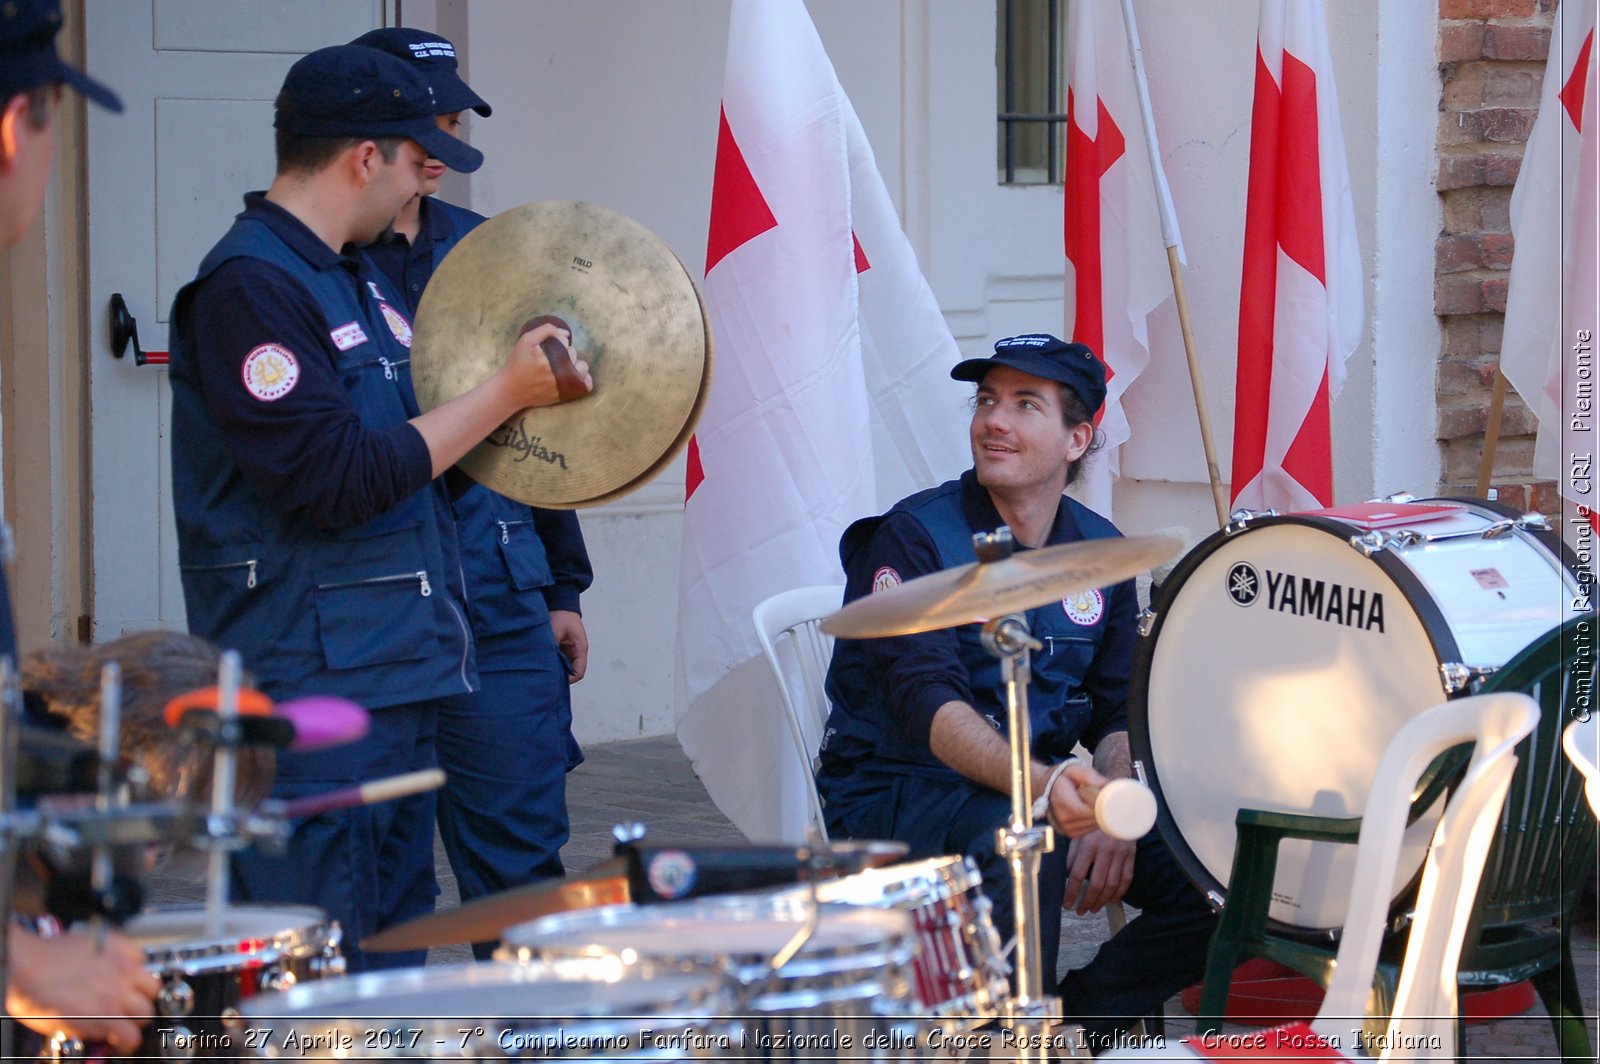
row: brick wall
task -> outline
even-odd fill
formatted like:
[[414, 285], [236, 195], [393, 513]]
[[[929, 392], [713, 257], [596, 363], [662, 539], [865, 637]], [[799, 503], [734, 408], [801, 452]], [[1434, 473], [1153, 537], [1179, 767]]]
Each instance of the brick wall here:
[[[1445, 334], [1438, 375], [1438, 433], [1444, 464], [1442, 493], [1471, 495], [1475, 490], [1499, 352], [1513, 240], [1509, 232], [1509, 202], [1526, 140], [1536, 115], [1556, 0], [1440, 0], [1439, 46], [1442, 86], [1437, 142], [1439, 155], [1437, 187], [1443, 202], [1444, 226], [1436, 245], [1435, 307]], [[1535, 419], [1513, 390], [1508, 388], [1492, 482], [1504, 502], [1553, 514], [1560, 508], [1553, 481], [1535, 481], [1532, 471]]]

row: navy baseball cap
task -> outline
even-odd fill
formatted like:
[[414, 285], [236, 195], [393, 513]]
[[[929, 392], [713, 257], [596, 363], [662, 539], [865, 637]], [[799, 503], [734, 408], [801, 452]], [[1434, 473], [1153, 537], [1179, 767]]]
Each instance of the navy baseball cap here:
[[0, 0], [0, 102], [43, 86], [66, 83], [94, 102], [114, 112], [122, 112], [122, 103], [115, 93], [80, 70], [63, 61], [56, 50], [55, 38], [62, 25], [59, 0]]
[[435, 121], [436, 108], [432, 90], [408, 63], [378, 49], [349, 45], [322, 48], [301, 58], [290, 68], [279, 97], [274, 128], [302, 136], [371, 138], [402, 137], [416, 141], [430, 156], [465, 174], [481, 167], [484, 155], [463, 141], [439, 129]]
[[491, 116], [492, 108], [462, 80], [458, 72], [458, 60], [453, 42], [436, 34], [410, 27], [387, 27], [370, 31], [353, 40], [350, 44], [379, 49], [409, 62], [434, 91], [436, 114], [452, 114], [470, 109], [484, 117]]
[[996, 366], [1008, 366], [1032, 375], [1066, 384], [1074, 390], [1093, 416], [1101, 409], [1106, 395], [1106, 371], [1104, 365], [1084, 343], [1064, 341], [1050, 334], [1024, 334], [998, 340], [991, 357], [966, 359], [952, 368], [950, 376], [959, 381], [980, 382], [990, 369]]

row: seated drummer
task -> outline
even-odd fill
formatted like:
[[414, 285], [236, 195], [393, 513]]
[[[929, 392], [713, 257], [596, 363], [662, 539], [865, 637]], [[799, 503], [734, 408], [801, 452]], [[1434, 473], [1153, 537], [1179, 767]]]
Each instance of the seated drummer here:
[[[1027, 622], [1044, 649], [1033, 654], [1029, 699], [1034, 794], [1048, 793], [1049, 823], [1073, 840], [1044, 855], [1040, 871], [1041, 957], [1045, 973], [1055, 973], [1063, 905], [1084, 914], [1121, 898], [1142, 910], [1086, 967], [1068, 973], [1059, 988], [1067, 1021], [1083, 1024], [1095, 1050], [1109, 1046], [1116, 1033], [1201, 976], [1214, 917], [1153, 831], [1137, 843], [1113, 840], [1094, 828], [1093, 812], [1077, 795], [1075, 785], [1133, 776], [1126, 730], [1126, 700], [1137, 608], [1132, 580], [1027, 611]], [[1002, 939], [1013, 933], [1012, 896], [1006, 862], [995, 853], [995, 830], [1010, 819], [1009, 746], [1000, 662], [981, 647], [978, 624], [908, 636], [837, 642], [826, 685], [831, 704], [817, 781], [829, 831], [836, 838], [894, 838], [908, 843], [912, 859], [960, 853], [976, 860]], [[1105, 368], [1086, 346], [1039, 333], [999, 340], [991, 357], [969, 359], [952, 368], [952, 378], [977, 383], [969, 434], [974, 466], [960, 478], [904, 499], [882, 516], [857, 521], [841, 537], [847, 601], [944, 569], [976, 561], [971, 535], [1009, 525], [1019, 550], [1120, 535], [1110, 522], [1063, 494], [1099, 440], [1092, 420], [1106, 396]], [[1080, 741], [1094, 752], [1094, 767], [1071, 766], [1052, 781], [1052, 770]]]

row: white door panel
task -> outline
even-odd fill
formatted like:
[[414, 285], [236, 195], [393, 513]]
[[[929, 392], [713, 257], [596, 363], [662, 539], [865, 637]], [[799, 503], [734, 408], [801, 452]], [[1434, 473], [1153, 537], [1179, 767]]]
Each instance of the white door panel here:
[[88, 108], [90, 387], [92, 435], [93, 636], [98, 642], [144, 627], [184, 627], [184, 613], [177, 569], [168, 462], [169, 396], [164, 367], [110, 357], [107, 310], [112, 293], [121, 292], [138, 322], [142, 348], [165, 352], [170, 302], [239, 210], [243, 192], [267, 187], [273, 171], [272, 102], [290, 65], [305, 51], [346, 41], [385, 22], [386, 0], [87, 0], [85, 26], [88, 68], [118, 91], [126, 105], [123, 115]]

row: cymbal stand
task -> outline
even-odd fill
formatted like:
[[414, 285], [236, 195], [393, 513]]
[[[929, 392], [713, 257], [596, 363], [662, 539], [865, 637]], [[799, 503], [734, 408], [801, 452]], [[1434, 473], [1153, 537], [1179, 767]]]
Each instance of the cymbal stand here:
[[[1007, 706], [1007, 730], [1010, 743], [1011, 815], [1007, 824], [996, 830], [996, 852], [1007, 859], [1010, 873], [1014, 919], [1016, 980], [1011, 996], [1001, 1004], [999, 1021], [1017, 1034], [1018, 1060], [1046, 1062], [1050, 1059], [1049, 1032], [1062, 1015], [1060, 998], [1045, 991], [1040, 952], [1038, 872], [1043, 854], [1054, 850], [1054, 832], [1049, 824], [1035, 825], [1032, 818], [1031, 729], [1026, 690], [1031, 678], [1030, 652], [1044, 649], [1042, 643], [1033, 638], [1022, 615], [1010, 615], [986, 621], [980, 634], [984, 648], [1000, 661]], [[1013, 541], [1010, 529], [1003, 527], [991, 534], [974, 535], [974, 546], [981, 562], [1001, 561], [1012, 553]]]
[[[19, 680], [14, 659], [9, 655], [0, 656], [0, 1006], [5, 1002], [9, 990], [11, 915], [17, 862], [19, 853], [16, 781], [19, 715], [20, 711]], [[0, 1020], [0, 1060], [13, 1060], [13, 1038], [16, 1021]]]
[[[105, 664], [101, 672], [99, 728], [99, 759], [97, 767], [97, 787], [95, 808], [98, 812], [109, 813], [113, 807], [116, 770], [119, 760], [121, 697], [121, 680], [120, 665], [113, 661]], [[106, 908], [113, 881], [113, 855], [111, 845], [100, 841], [92, 847], [90, 881], [92, 891], [100, 903], [99, 908]], [[107, 924], [104, 912], [97, 912], [90, 920], [98, 951], [103, 950]]]
[[224, 912], [228, 902], [229, 857], [232, 849], [242, 844], [235, 825], [235, 797], [238, 748], [236, 735], [242, 668], [239, 652], [228, 650], [222, 656], [219, 669], [219, 694], [218, 698], [219, 738], [213, 757], [213, 769], [205, 915], [206, 933], [213, 938], [221, 935]]

